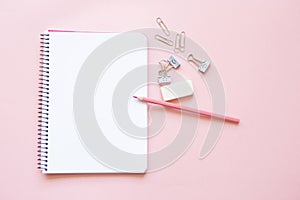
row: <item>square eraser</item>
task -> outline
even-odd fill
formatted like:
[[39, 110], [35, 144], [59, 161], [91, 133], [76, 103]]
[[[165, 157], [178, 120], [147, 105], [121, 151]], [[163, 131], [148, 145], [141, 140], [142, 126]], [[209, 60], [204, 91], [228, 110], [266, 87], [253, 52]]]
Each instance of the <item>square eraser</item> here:
[[159, 89], [161, 89], [161, 93], [164, 101], [169, 101], [175, 99], [176, 99], [187, 96], [193, 95], [194, 91], [193, 87], [192, 82], [191, 80], [186, 80], [184, 81], [176, 82], [176, 83], [164, 86]]

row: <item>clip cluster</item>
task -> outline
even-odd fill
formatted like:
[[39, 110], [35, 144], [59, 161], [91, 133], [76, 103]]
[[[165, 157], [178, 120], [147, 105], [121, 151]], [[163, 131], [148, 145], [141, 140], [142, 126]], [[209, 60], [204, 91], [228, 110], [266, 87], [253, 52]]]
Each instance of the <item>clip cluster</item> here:
[[169, 71], [174, 68], [174, 69], [178, 69], [176, 68], [180, 67], [180, 63], [172, 56], [171, 56], [167, 59], [169, 60], [161, 60], [159, 63], [159, 64], [161, 68], [158, 72], [158, 76], [157, 80], [159, 84], [159, 85], [163, 85], [170, 84], [171, 82], [171, 76], [169, 75], [168, 74]]
[[[175, 41], [173, 43], [173, 41], [169, 39], [170, 33], [169, 29], [160, 17], [159, 16], [156, 20], [157, 23], [163, 32], [165, 36], [164, 36], [157, 34], [155, 35], [155, 39], [160, 42], [166, 44], [164, 45], [173, 46], [174, 44], [174, 51], [175, 53], [184, 52], [185, 50], [185, 40], [186, 40], [185, 36], [185, 32], [183, 30], [181, 33], [177, 33], [175, 37]], [[193, 54], [189, 54], [187, 57], [187, 61], [197, 67], [200, 72], [205, 73], [211, 64], [212, 63], [208, 60], [204, 59], [198, 59], [193, 56]], [[167, 71], [166, 69], [162, 67], [160, 75], [158, 78], [158, 82], [161, 84], [166, 84], [171, 82], [171, 78], [167, 75]], [[168, 64], [169, 63], [175, 62], [175, 66], [171, 65], [176, 69], [176, 63], [178, 64], [174, 57], [171, 56], [168, 60]]]

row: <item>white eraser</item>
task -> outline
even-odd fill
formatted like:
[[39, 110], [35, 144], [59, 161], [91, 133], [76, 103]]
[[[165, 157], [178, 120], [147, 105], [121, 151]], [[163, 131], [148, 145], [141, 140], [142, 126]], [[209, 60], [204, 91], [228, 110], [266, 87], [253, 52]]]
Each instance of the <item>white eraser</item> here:
[[164, 100], [165, 101], [167, 101], [180, 98], [183, 97], [192, 95], [194, 92], [193, 86], [191, 80], [184, 80], [186, 81], [177, 82], [173, 84], [167, 85], [160, 88], [161, 89], [161, 93]]

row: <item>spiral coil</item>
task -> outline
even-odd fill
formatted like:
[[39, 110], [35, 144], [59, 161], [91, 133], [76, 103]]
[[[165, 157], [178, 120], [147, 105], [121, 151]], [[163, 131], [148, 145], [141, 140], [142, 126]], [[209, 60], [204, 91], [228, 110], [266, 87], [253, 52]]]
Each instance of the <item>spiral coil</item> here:
[[49, 34], [44, 33], [40, 35], [40, 55], [39, 78], [39, 84], [38, 107], [38, 160], [38, 169], [43, 171], [47, 171], [48, 153], [48, 130], [49, 108]]

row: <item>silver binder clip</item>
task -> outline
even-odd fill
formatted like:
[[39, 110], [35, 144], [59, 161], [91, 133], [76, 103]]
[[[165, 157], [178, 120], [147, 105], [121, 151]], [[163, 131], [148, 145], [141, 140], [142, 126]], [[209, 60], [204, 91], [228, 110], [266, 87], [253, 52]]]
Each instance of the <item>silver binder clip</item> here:
[[158, 76], [157, 82], [158, 80], [159, 85], [164, 85], [172, 83], [171, 82], [171, 76], [167, 75], [162, 75], [164, 76]]
[[209, 67], [211, 63], [209, 60], [204, 60], [202, 61], [197, 59], [192, 55], [194, 54], [189, 54], [187, 58], [187, 61], [191, 63], [192, 63], [197, 66], [200, 72], [205, 73], [206, 71]]
[[177, 69], [180, 65], [180, 63], [172, 56], [171, 55], [168, 59], [169, 64], [174, 68]]
[[157, 23], [165, 34], [167, 36], [171, 35], [170, 34], [170, 33], [167, 27], [160, 17], [159, 16], [156, 20]]

